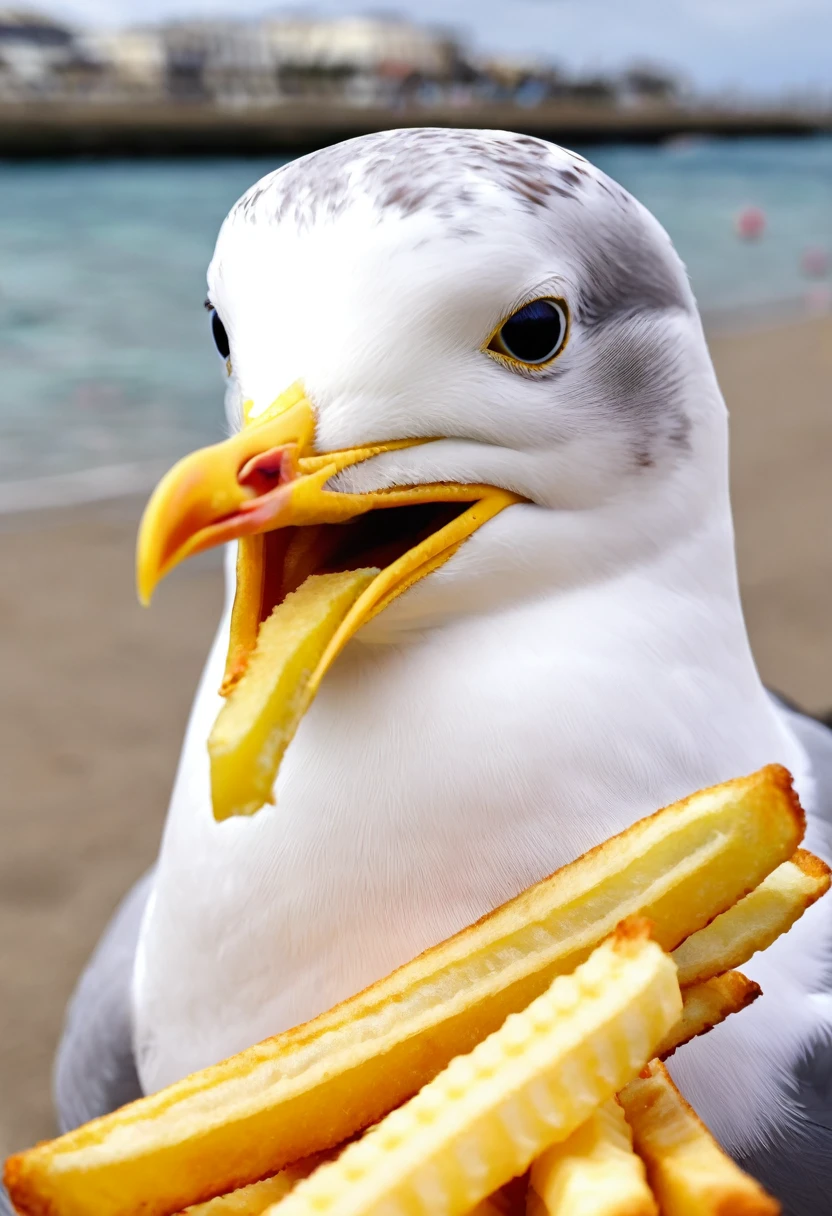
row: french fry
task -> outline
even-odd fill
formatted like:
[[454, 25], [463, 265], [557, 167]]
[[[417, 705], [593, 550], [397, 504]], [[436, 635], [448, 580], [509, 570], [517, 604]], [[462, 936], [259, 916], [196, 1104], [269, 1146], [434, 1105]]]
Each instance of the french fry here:
[[299, 1181], [308, 1176], [320, 1165], [336, 1156], [338, 1149], [327, 1153], [314, 1154], [283, 1169], [273, 1176], [196, 1205], [190, 1206], [177, 1216], [260, 1216], [269, 1207], [287, 1195]]
[[378, 1216], [397, 1211], [414, 1216], [461, 1216], [528, 1166], [533, 1158], [555, 1141], [565, 1138], [642, 1066], [681, 1011], [681, 997], [673, 963], [649, 935], [649, 923], [633, 917], [571, 975], [560, 977], [523, 1012], [511, 1015], [502, 1027], [467, 1055], [458, 1057], [406, 1104], [295, 1187], [285, 1199], [268, 1210], [267, 1216]]
[[[546, 1151], [531, 1167], [532, 1187], [525, 1207], [530, 1216], [545, 1216], [550, 1211], [562, 1216], [651, 1216], [658, 1210], [644, 1179], [643, 1165], [636, 1155], [635, 1162], [647, 1194], [640, 1193], [627, 1162], [615, 1157], [623, 1133], [628, 1151], [632, 1153], [632, 1137], [620, 1106], [612, 1101], [602, 1106], [564, 1142]], [[736, 970], [682, 989], [683, 1013], [656, 1049], [657, 1056], [665, 1060], [681, 1045], [706, 1032], [732, 1014], [741, 1011], [761, 995], [759, 986]], [[327, 1155], [319, 1154], [287, 1168], [275, 1177], [225, 1196], [187, 1209], [187, 1216], [260, 1216], [270, 1205], [290, 1192], [298, 1180], [308, 1175]], [[522, 1210], [515, 1201], [509, 1202], [500, 1190], [473, 1208], [470, 1216], [504, 1216], [508, 1212]], [[606, 1170], [606, 1158], [612, 1157], [612, 1169]], [[601, 1172], [594, 1178], [596, 1166]]]
[[[308, 1176], [314, 1166], [307, 1167], [305, 1162], [300, 1166], [288, 1167], [273, 1177], [239, 1189], [231, 1193], [185, 1209], [179, 1216], [263, 1216], [266, 1210], [290, 1193], [299, 1180]], [[505, 1216], [513, 1210], [502, 1200], [502, 1194], [498, 1193], [483, 1200], [471, 1210], [470, 1216]]]
[[483, 1200], [470, 1210], [469, 1216], [504, 1216], [511, 1211], [500, 1199], [499, 1192], [497, 1196], [490, 1196]]
[[[528, 1171], [521, 1175], [516, 1177], [491, 1195], [484, 1203], [489, 1205], [488, 1216], [525, 1216], [528, 1185]], [[485, 1210], [481, 1204], [471, 1211], [481, 1216], [486, 1216]]]
[[663, 1213], [689, 1216], [778, 1216], [781, 1207], [755, 1180], [741, 1170], [722, 1150], [704, 1125], [676, 1088], [663, 1064], [655, 1059], [640, 1077], [629, 1083], [619, 1095], [627, 1120], [632, 1128], [635, 1148], [645, 1162], [649, 1181]]
[[620, 1104], [613, 1098], [603, 1104], [564, 1141], [546, 1150], [531, 1166], [527, 1211], [530, 1216], [658, 1216], [658, 1208], [647, 1182], [644, 1164], [634, 1151], [632, 1134]]
[[661, 1059], [666, 1059], [683, 1044], [711, 1030], [731, 1014], [741, 1011], [761, 995], [760, 986], [737, 971], [732, 971], [682, 990], [683, 1008], [681, 1019], [671, 1030], [657, 1049], [656, 1055]]
[[270, 617], [260, 626], [255, 647], [243, 673], [232, 687], [212, 729], [208, 742], [214, 815], [219, 821], [234, 815], [251, 815], [268, 802], [281, 757], [312, 697], [305, 694], [304, 672], [313, 670], [350, 607], [379, 572], [374, 568], [313, 576], [275, 608]]
[[260, 1216], [268, 1208], [286, 1196], [301, 1179], [307, 1176], [316, 1165], [311, 1163], [307, 1169], [303, 1163], [298, 1167], [290, 1166], [271, 1177], [199, 1204], [189, 1206], [178, 1216]]
[[310, 1023], [283, 1033], [108, 1116], [8, 1160], [5, 1181], [19, 1212], [32, 1216], [162, 1216], [274, 1174], [285, 1165], [338, 1144], [394, 1109], [440, 1072], [453, 1057], [466, 1052], [547, 989], [555, 975], [570, 973], [626, 915], [641, 913], [652, 919], [656, 940], [669, 951], [742, 897], [794, 852], [803, 833], [803, 817], [787, 771], [774, 765], [757, 773], [693, 795], [641, 821], [533, 887], [490, 915]]
[[755, 953], [766, 948], [790, 928], [800, 916], [830, 888], [830, 869], [825, 863], [807, 851], [799, 849], [790, 860], [779, 866], [754, 890], [704, 928], [687, 938], [672, 954], [679, 970], [679, 981], [682, 986], [700, 983], [746, 962]]

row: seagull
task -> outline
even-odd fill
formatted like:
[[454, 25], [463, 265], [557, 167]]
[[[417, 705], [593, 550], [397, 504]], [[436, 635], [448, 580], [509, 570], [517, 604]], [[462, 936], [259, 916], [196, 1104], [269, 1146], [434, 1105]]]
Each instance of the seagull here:
[[[230, 210], [208, 272], [210, 322], [227, 382], [228, 439], [185, 458], [159, 486], [144, 516], [138, 574], [144, 595], [177, 561], [213, 545], [227, 546], [227, 604], [194, 702], [157, 864], [123, 904], [80, 983], [69, 1012], [55, 1077], [63, 1128], [159, 1088], [333, 1006], [655, 809], [699, 789], [777, 762], [791, 770], [808, 816], [807, 846], [832, 862], [832, 735], [768, 694], [755, 667], [740, 606], [729, 495], [727, 416], [686, 272], [664, 229], [638, 201], [581, 156], [538, 139], [505, 132], [422, 128], [381, 132], [312, 153], [265, 176]], [[677, 1083], [726, 1148], [799, 1215], [820, 1212], [826, 1199], [832, 1155], [832, 912], [822, 901], [747, 968], [766, 996], [681, 1052], [672, 1063]], [[239, 789], [216, 744], [218, 724], [253, 669], [268, 615], [303, 594], [324, 619], [316, 577], [363, 571], [360, 590], [335, 610], [309, 669], [291, 677], [281, 744], [248, 765]], [[265, 642], [257, 678], [272, 679]]]

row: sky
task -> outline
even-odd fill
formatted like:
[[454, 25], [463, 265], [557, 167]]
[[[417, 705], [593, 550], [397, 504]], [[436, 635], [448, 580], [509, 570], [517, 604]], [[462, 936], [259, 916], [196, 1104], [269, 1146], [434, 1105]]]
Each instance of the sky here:
[[102, 25], [125, 24], [189, 16], [256, 16], [284, 11], [345, 15], [352, 12], [388, 11], [456, 28], [479, 50], [522, 56], [536, 53], [571, 70], [615, 69], [632, 60], [660, 62], [678, 70], [697, 88], [710, 91], [737, 90], [761, 96], [820, 90], [832, 98], [832, 0], [380, 0], [314, 0], [141, 0], [33, 0], [40, 7], [80, 23]]

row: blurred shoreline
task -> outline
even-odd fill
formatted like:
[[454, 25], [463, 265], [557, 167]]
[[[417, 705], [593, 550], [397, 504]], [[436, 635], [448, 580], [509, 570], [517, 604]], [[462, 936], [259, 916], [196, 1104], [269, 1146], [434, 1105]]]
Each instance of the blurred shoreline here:
[[781, 106], [729, 108], [715, 104], [644, 104], [633, 106], [597, 103], [559, 102], [528, 106], [499, 103], [388, 106], [337, 104], [315, 101], [247, 106], [168, 103], [75, 102], [70, 99], [54, 102], [0, 103], [0, 157], [25, 159], [83, 156], [123, 157], [297, 155], [350, 138], [397, 127], [430, 126], [512, 130], [566, 145], [608, 143], [657, 143], [706, 137], [793, 137], [832, 133], [832, 111]]

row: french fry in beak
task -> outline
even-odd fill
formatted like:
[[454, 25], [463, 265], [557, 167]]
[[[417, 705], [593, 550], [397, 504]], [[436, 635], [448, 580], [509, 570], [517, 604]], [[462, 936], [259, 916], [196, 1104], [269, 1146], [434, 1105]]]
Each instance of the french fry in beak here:
[[245, 671], [231, 691], [213, 726], [208, 744], [211, 761], [212, 798], [215, 818], [222, 820], [236, 814], [253, 814], [272, 798], [272, 789], [281, 759], [312, 697], [304, 673], [313, 672], [348, 610], [379, 572], [375, 568], [311, 576], [276, 608], [260, 629], [255, 648]]
[[641, 1076], [627, 1085], [619, 1095], [628, 1122], [632, 1129], [636, 1150], [645, 1162], [649, 1182], [663, 1213], [690, 1216], [778, 1216], [781, 1206], [753, 1179], [742, 1171], [723, 1151], [676, 1088], [663, 1064], [654, 1060]]
[[397, 1211], [416, 1216], [460, 1216], [525, 1169], [547, 1146], [566, 1137], [641, 1068], [681, 1011], [681, 1001], [675, 969], [669, 957], [650, 938], [646, 921], [629, 921], [570, 976], [556, 978], [549, 989], [468, 1054], [459, 1057], [406, 1104], [300, 1184], [282, 1202], [269, 1209], [269, 1216], [378, 1216]]
[[[155, 489], [142, 518], [137, 545], [137, 590], [146, 604], [159, 580], [185, 558], [230, 541], [238, 541], [237, 579], [222, 696], [247, 683], [234, 708], [217, 720], [211, 747], [211, 784], [215, 818], [253, 814], [268, 802], [283, 754], [333, 661], [358, 630], [402, 593], [447, 562], [476, 531], [522, 497], [497, 486], [456, 483], [409, 484], [356, 493], [336, 491], [330, 484], [339, 473], [383, 454], [419, 446], [431, 440], [410, 438], [327, 452], [316, 451], [317, 412], [298, 381], [255, 416], [247, 415], [240, 430], [224, 441], [191, 453], [170, 470]], [[391, 548], [386, 527], [376, 517], [405, 506], [405, 526]], [[345, 595], [350, 580], [326, 581], [336, 572], [361, 575], [372, 567], [372, 577], [363, 581], [354, 596]], [[295, 589], [303, 593], [273, 627], [270, 616]], [[291, 630], [291, 645], [278, 646], [278, 633]], [[382, 569], [371, 556], [385, 554]], [[258, 669], [254, 677], [248, 670], [252, 659]]]

